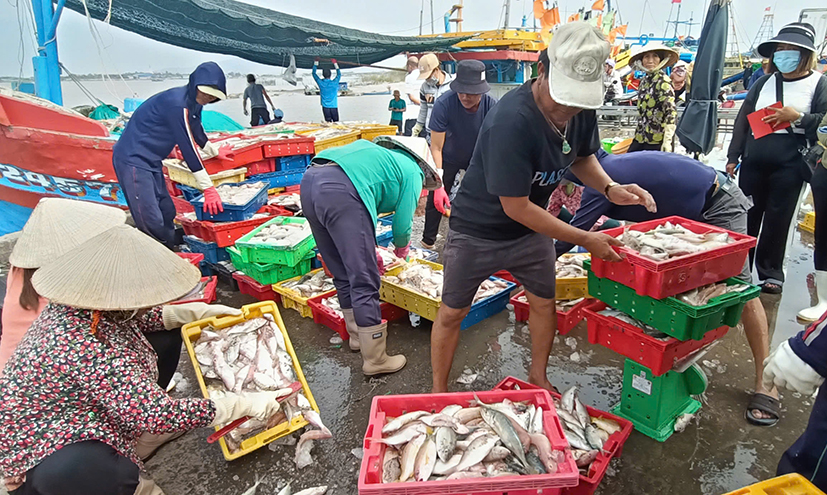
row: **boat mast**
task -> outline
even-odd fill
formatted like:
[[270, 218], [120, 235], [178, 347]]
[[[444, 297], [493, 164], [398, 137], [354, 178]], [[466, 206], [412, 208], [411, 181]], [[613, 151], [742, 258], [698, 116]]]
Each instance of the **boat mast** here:
[[55, 8], [50, 0], [31, 0], [33, 14], [35, 21], [38, 45], [37, 54], [33, 59], [33, 63], [36, 95], [59, 105], [63, 104], [59, 62], [56, 37], [56, 31], [66, 0], [58, 0]]
[[430, 0], [430, 4], [431, 22], [431, 35], [435, 34], [434, 19], [434, 13], [433, 0]]
[[509, 28], [508, 27], [510, 18], [510, 13], [511, 1], [509, 0], [505, 0], [505, 13], [503, 27], [504, 30]]

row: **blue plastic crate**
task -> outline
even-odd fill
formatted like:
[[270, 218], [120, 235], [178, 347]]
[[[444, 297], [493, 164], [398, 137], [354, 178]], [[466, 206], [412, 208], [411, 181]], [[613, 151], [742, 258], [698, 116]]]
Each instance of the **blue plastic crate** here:
[[209, 264], [204, 260], [199, 263], [199, 268], [203, 277], [206, 277], [214, 275], [214, 274]]
[[[388, 247], [388, 245], [392, 243], [393, 239], [393, 234], [392, 230], [376, 236], [377, 245], [384, 247]], [[383, 225], [392, 225], [393, 215], [389, 215], [378, 219], [378, 224]]]
[[422, 259], [426, 260], [426, 261], [437, 262], [437, 261], [439, 257], [439, 253], [438, 252], [419, 247], [420, 248], [415, 248], [420, 251], [424, 253], [424, 255]]
[[182, 184], [176, 183], [175, 184], [182, 193], [185, 200], [190, 201], [194, 200], [202, 195], [202, 191], [201, 191], [196, 188]]
[[276, 157], [277, 171], [286, 171], [290, 170], [295, 171], [304, 171], [310, 165], [311, 155], [295, 155], [291, 156]]
[[194, 236], [186, 235], [188, 236], [184, 236], [184, 241], [189, 247], [192, 252], [204, 254], [204, 261], [214, 264], [223, 261], [230, 261], [229, 253], [223, 248], [219, 248], [217, 244], [213, 242], [206, 242]]
[[318, 248], [315, 248], [310, 252], [314, 255], [311, 259], [311, 270], [315, 270], [319, 268], [323, 268], [322, 262], [315, 256], [319, 253]]
[[[190, 201], [195, 211], [197, 219], [200, 221], [204, 220], [214, 222], [231, 222], [248, 220], [254, 216], [258, 210], [266, 204], [268, 199], [268, 187], [265, 186], [252, 198], [244, 205], [239, 206], [226, 204], [223, 205], [224, 210], [214, 215], [203, 211], [203, 195], [200, 195], [196, 198]], [[237, 184], [227, 184], [222, 186], [234, 186]]]
[[299, 170], [288, 170], [265, 173], [256, 175], [251, 179], [245, 182], [261, 181], [269, 184], [269, 189], [291, 186], [300, 184], [305, 171], [305, 169], [301, 169]]
[[210, 263], [205, 260], [205, 262], [221, 283], [228, 285], [232, 291], [239, 291], [238, 281], [233, 277], [233, 273], [237, 271], [230, 262], [222, 263]]
[[494, 277], [489, 277], [489, 280], [501, 280], [507, 283], [507, 288], [499, 293], [482, 300], [472, 305], [469, 313], [463, 320], [461, 324], [461, 330], [464, 330], [480, 322], [497, 314], [505, 309], [509, 301], [512, 292], [516, 286], [516, 284]]

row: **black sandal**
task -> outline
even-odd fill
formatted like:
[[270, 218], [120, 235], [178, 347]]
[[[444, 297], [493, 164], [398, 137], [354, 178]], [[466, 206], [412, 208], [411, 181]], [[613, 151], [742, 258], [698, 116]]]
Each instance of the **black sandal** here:
[[783, 289], [782, 285], [772, 282], [765, 282], [762, 286], [762, 292], [770, 294], [781, 294]]
[[[781, 404], [779, 400], [763, 393], [753, 394], [745, 412], [745, 419], [751, 424], [757, 426], [774, 426], [779, 421], [780, 415], [780, 408]], [[772, 418], [758, 418], [753, 415], [752, 410], [757, 410], [775, 416]]]

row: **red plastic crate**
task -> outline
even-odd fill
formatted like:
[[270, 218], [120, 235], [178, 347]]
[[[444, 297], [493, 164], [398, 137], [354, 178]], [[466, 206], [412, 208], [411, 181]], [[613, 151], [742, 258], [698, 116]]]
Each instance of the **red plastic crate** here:
[[[756, 245], [756, 238], [676, 216], [639, 223], [628, 227], [633, 230], [648, 231], [667, 222], [678, 224], [695, 233], [726, 232], [735, 242], [715, 249], [658, 262], [642, 256], [626, 247], [612, 247], [626, 257], [618, 262], [608, 262], [595, 257], [591, 261], [592, 270], [597, 277], [609, 279], [635, 289], [637, 294], [659, 299], [675, 295], [738, 275], [742, 270], [750, 249]], [[621, 235], [626, 227], [620, 227], [602, 232], [615, 237]]]
[[588, 339], [590, 343], [602, 345], [649, 368], [655, 376], [663, 375], [672, 368], [675, 362], [685, 357], [693, 352], [722, 337], [728, 332], [730, 327], [726, 326], [707, 332], [702, 340], [693, 340], [681, 341], [671, 337], [665, 341], [656, 339], [648, 335], [639, 328], [615, 318], [597, 313], [607, 307], [606, 303], [598, 302], [582, 310], [588, 323]]
[[196, 267], [198, 267], [200, 263], [204, 260], [204, 254], [200, 253], [177, 252], [176, 254], [180, 257], [186, 260]]
[[382, 483], [382, 462], [385, 446], [378, 442], [386, 417], [396, 417], [409, 411], [424, 410], [437, 412], [448, 405], [455, 404], [466, 406], [475, 398], [472, 392], [464, 392], [437, 394], [373, 396], [368, 425], [363, 445], [364, 451], [358, 482], [359, 495], [476, 494], [492, 495], [497, 494], [521, 495], [538, 494], [548, 495], [562, 493], [563, 488], [577, 486], [579, 473], [571, 453], [550, 394], [545, 390], [517, 390], [509, 391], [497, 390], [476, 393], [480, 400], [487, 403], [500, 402], [507, 398], [513, 402], [528, 401], [544, 410], [544, 427], [553, 449], [563, 451], [564, 461], [559, 464], [557, 473], [551, 474], [523, 476], [513, 476], [420, 482]]
[[[325, 326], [336, 332], [346, 341], [349, 339], [344, 319], [322, 303], [323, 300], [331, 297], [331, 294], [325, 294], [308, 299], [308, 304], [310, 307], [314, 322]], [[407, 311], [403, 309], [386, 302], [380, 302], [381, 318], [389, 322], [403, 318], [407, 315]]]
[[171, 197], [178, 197], [184, 195], [181, 191], [177, 186], [177, 184], [170, 179], [166, 173], [164, 173], [164, 177], [167, 190]]
[[[582, 310], [595, 302], [596, 300], [587, 298], [577, 304], [568, 311], [557, 311], [557, 330], [559, 335], [564, 335], [570, 332], [584, 317]], [[529, 303], [517, 300], [526, 291], [521, 291], [511, 298], [510, 302], [514, 307], [516, 320], [522, 322], [528, 321], [529, 315]]]
[[274, 172], [276, 171], [276, 163], [274, 159], [270, 158], [265, 158], [265, 159], [244, 165], [247, 169], [246, 176], [249, 177], [258, 174]]
[[284, 192], [290, 193], [295, 192], [300, 192], [300, 185], [298, 184], [296, 185], [286, 186]]
[[270, 216], [235, 222], [219, 222], [201, 221], [190, 219], [179, 214], [175, 219], [182, 225], [186, 235], [193, 235], [207, 242], [215, 242], [219, 248], [232, 246], [239, 239], [267, 221], [272, 219], [272, 215]]
[[[629, 437], [634, 427], [632, 422], [607, 412], [586, 406], [588, 414], [592, 417], [603, 417], [616, 422], [622, 427], [621, 431], [612, 434], [604, 445], [603, 449], [591, 465], [587, 476], [580, 474], [580, 482], [576, 487], [566, 488], [561, 492], [565, 495], [592, 495], [596, 490], [598, 485], [604, 476], [612, 458], [621, 456], [624, 443]], [[540, 389], [540, 387], [518, 379], [514, 377], [507, 377], [494, 387], [494, 390], [513, 390]], [[552, 397], [559, 400], [561, 395], [550, 391]]]
[[216, 276], [209, 277], [202, 277], [201, 282], [207, 282], [205, 287], [204, 294], [202, 298], [182, 300], [179, 300], [168, 303], [166, 303], [171, 305], [187, 303], [201, 302], [209, 304], [216, 300], [216, 292], [218, 280]]
[[506, 270], [501, 270], [493, 274], [494, 277], [497, 277], [508, 281], [517, 284], [518, 286], [521, 285], [520, 282], [515, 279], [511, 273]]
[[175, 209], [178, 214], [189, 213], [194, 213], [194, 208], [190, 202], [181, 197], [171, 196], [172, 201], [174, 205]]
[[281, 295], [277, 293], [273, 290], [272, 285], [263, 285], [259, 283], [254, 279], [238, 271], [232, 273], [232, 277], [237, 281], [240, 292], [255, 298], [260, 301], [273, 301], [277, 303], [281, 303]]
[[[224, 159], [216, 156], [203, 162], [204, 167], [210, 175], [226, 170], [241, 167], [245, 167], [250, 164], [264, 160], [261, 142], [238, 150], [234, 150], [228, 159]], [[221, 145], [219, 141], [218, 145]]]
[[263, 147], [263, 153], [265, 158], [299, 155], [315, 155], [315, 138], [306, 136], [294, 135], [294, 137], [282, 139], [266, 141]]
[[285, 216], [290, 217], [294, 216], [294, 212], [280, 206], [276, 205], [264, 205], [257, 213], [264, 213], [268, 214], [272, 216]]

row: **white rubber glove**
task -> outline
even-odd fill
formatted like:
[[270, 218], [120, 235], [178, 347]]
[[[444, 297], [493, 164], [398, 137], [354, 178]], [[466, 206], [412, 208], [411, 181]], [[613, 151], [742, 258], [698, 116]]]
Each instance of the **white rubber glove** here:
[[662, 145], [661, 151], [666, 152], [673, 152], [673, 140], [676, 130], [676, 124], [670, 124], [665, 126], [664, 131], [664, 137]]
[[417, 123], [412, 129], [412, 136], [415, 137], [419, 137], [419, 135], [425, 127], [421, 124]]
[[219, 146], [214, 143], [208, 141], [202, 149], [207, 156], [207, 158], [211, 158], [217, 156], [219, 151]]
[[214, 184], [205, 168], [193, 173], [196, 180], [197, 188], [202, 191], [214, 186]]
[[262, 421], [266, 420], [279, 411], [280, 405], [277, 400], [281, 396], [276, 392], [257, 392], [238, 394], [227, 392], [224, 396], [211, 399], [216, 409], [216, 413], [213, 421], [210, 426], [219, 426], [243, 417], [248, 416]]
[[819, 386], [824, 382], [824, 378], [819, 374], [793, 351], [788, 341], [783, 341], [764, 362], [763, 383], [769, 390], [774, 385], [807, 395], [812, 395]]
[[165, 328], [171, 330], [178, 328], [188, 323], [215, 316], [219, 316], [232, 315], [236, 316], [242, 314], [239, 309], [217, 304], [211, 305], [201, 302], [177, 304], [163, 306], [162, 314]]

